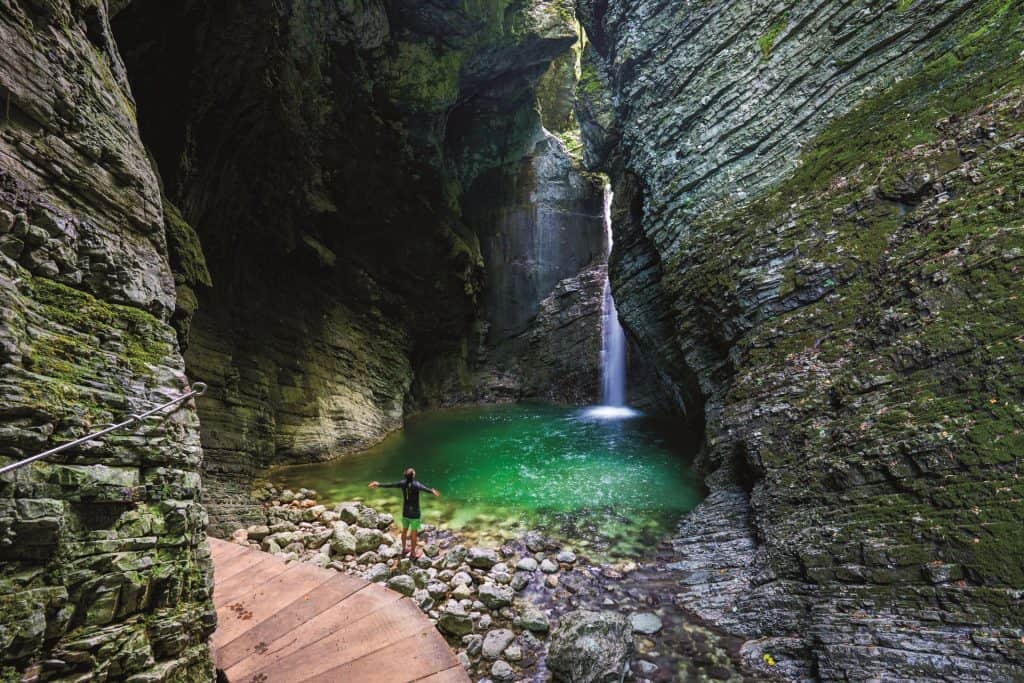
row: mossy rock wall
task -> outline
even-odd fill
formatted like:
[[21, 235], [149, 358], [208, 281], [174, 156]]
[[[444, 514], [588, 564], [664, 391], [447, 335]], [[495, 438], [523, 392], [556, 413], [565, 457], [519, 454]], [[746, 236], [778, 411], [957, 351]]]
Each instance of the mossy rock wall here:
[[[165, 191], [198, 234], [210, 281], [191, 254], [188, 230], [174, 230], [181, 257], [172, 259], [180, 283], [175, 322], [189, 344], [184, 354], [191, 373], [211, 385], [209, 398], [200, 405], [211, 533], [225, 533], [260, 514], [249, 494], [254, 476], [267, 465], [337, 457], [368, 446], [401, 426], [405, 415], [430, 407], [479, 398], [473, 389], [489, 319], [487, 274], [504, 266], [489, 260], [481, 241], [487, 228], [466, 208], [474, 203], [513, 206], [528, 189], [489, 195], [480, 177], [516, 175], [542, 135], [535, 90], [551, 61], [578, 40], [570, 8], [560, 2], [385, 3], [247, 2], [172, 4], [138, 0], [118, 13], [113, 27], [138, 99], [141, 131], [159, 166]], [[566, 254], [564, 268], [531, 298], [532, 315], [558, 281], [590, 265], [589, 248], [581, 264]], [[600, 240], [599, 219], [572, 223], [568, 231]], [[599, 345], [581, 365], [592, 370]]]
[[1021, 610], [1024, 497], [1018, 472], [1024, 368], [1020, 332], [1024, 242], [1022, 88], [1024, 33], [1019, 2], [776, 3], [759, 8], [741, 3], [581, 3], [593, 45], [590, 92], [577, 112], [595, 165], [612, 171], [617, 198], [612, 286], [626, 324], [691, 405], [703, 404], [707, 438], [703, 461], [716, 505], [728, 499], [737, 543], [684, 538], [701, 530], [688, 523], [680, 530], [685, 566], [707, 578], [681, 589], [684, 606], [748, 639], [742, 650], [751, 666], [792, 679], [855, 680], [1015, 680], [1024, 676]]
[[[0, 11], [0, 464], [47, 450], [189, 390], [175, 332], [169, 324], [176, 297], [166, 245], [164, 213], [158, 181], [139, 139], [133, 100], [108, 25], [103, 3], [7, 3]], [[215, 672], [207, 643], [215, 619], [210, 597], [211, 569], [204, 531], [206, 516], [200, 504], [200, 451], [197, 413], [190, 402], [162, 422], [154, 420], [0, 476], [0, 678], [7, 680], [211, 680]]]

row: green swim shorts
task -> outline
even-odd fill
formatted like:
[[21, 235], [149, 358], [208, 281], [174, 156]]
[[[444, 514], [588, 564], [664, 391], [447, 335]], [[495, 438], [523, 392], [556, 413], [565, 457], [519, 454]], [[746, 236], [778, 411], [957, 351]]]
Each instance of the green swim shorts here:
[[420, 518], [409, 518], [402, 516], [402, 529], [410, 529], [414, 531], [419, 531], [421, 527], [421, 522]]

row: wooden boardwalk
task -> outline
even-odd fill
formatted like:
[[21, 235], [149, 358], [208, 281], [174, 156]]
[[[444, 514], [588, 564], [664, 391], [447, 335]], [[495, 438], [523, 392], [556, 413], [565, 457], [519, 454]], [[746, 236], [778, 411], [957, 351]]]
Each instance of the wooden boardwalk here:
[[216, 665], [231, 683], [296, 683], [300, 681], [368, 683], [468, 683], [468, 676], [441, 635], [413, 601], [380, 585], [333, 571], [298, 562], [288, 565], [275, 556], [211, 537], [210, 542], [214, 565], [214, 602], [219, 623], [213, 638]]

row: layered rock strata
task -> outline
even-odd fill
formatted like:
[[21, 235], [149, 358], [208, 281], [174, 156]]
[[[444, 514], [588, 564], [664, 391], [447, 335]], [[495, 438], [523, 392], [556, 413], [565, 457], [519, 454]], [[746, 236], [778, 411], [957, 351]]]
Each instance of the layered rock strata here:
[[488, 328], [505, 324], [489, 304], [505, 294], [491, 276], [524, 254], [490, 250], [472, 207], [489, 203], [510, 213], [522, 208], [523, 192], [555, 193], [540, 182], [504, 185], [494, 194], [487, 178], [514, 178], [532, 164], [569, 187], [554, 219], [539, 215], [537, 226], [561, 221], [569, 248], [543, 271], [541, 287], [529, 294], [526, 317], [534, 316], [559, 279], [576, 276], [600, 247], [600, 218], [590, 233], [576, 207], [600, 214], [559, 148], [542, 134], [534, 89], [551, 62], [578, 40], [570, 9], [560, 2], [478, 3], [463, 7], [442, 3], [230, 3], [217, 7], [138, 0], [117, 14], [113, 27], [139, 98], [141, 128], [161, 171], [167, 193], [197, 229], [211, 277], [186, 283], [195, 300], [179, 301], [178, 319], [191, 318], [185, 361], [193, 374], [211, 384], [210, 399], [201, 404], [208, 505], [216, 534], [250, 518], [255, 509], [248, 493], [255, 472], [269, 464], [334, 457], [368, 446], [399, 427], [410, 412], [478, 397], [472, 388]]
[[[2, 464], [40, 452], [173, 398], [189, 388], [171, 319], [176, 297], [167, 248], [165, 210], [156, 176], [139, 139], [133, 99], [111, 36], [104, 3], [8, 2], [0, 6], [0, 449]], [[0, 477], [0, 674], [4, 680], [211, 680], [215, 672], [206, 642], [215, 622], [210, 596], [211, 571], [200, 498], [198, 419], [191, 403], [162, 421], [152, 420]]]
[[[1024, 649], [1019, 612], [1024, 581], [1018, 559], [1024, 538], [1024, 497], [1016, 464], [1021, 444], [1020, 258], [1024, 250], [1024, 212], [1020, 199], [1022, 126], [1021, 8], [1014, 2], [775, 3], [777, 4], [582, 1], [580, 10], [593, 47], [585, 56], [578, 111], [591, 166], [611, 172], [616, 199], [612, 285], [624, 321], [687, 406], [702, 407], [707, 435], [703, 461], [713, 493], [679, 530], [681, 604], [746, 638], [747, 663], [794, 680], [1012, 680], [1024, 676]], [[700, 519], [733, 522], [711, 534]]]

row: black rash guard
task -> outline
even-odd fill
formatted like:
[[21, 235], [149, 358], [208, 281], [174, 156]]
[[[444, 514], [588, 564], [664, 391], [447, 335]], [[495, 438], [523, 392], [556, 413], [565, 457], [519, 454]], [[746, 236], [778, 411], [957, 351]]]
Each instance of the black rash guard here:
[[403, 493], [403, 517], [410, 519], [417, 519], [421, 517], [419, 502], [419, 492], [422, 491], [432, 493], [432, 489], [426, 486], [417, 480], [412, 480], [404, 479], [397, 482], [380, 484], [380, 488], [401, 488]]

